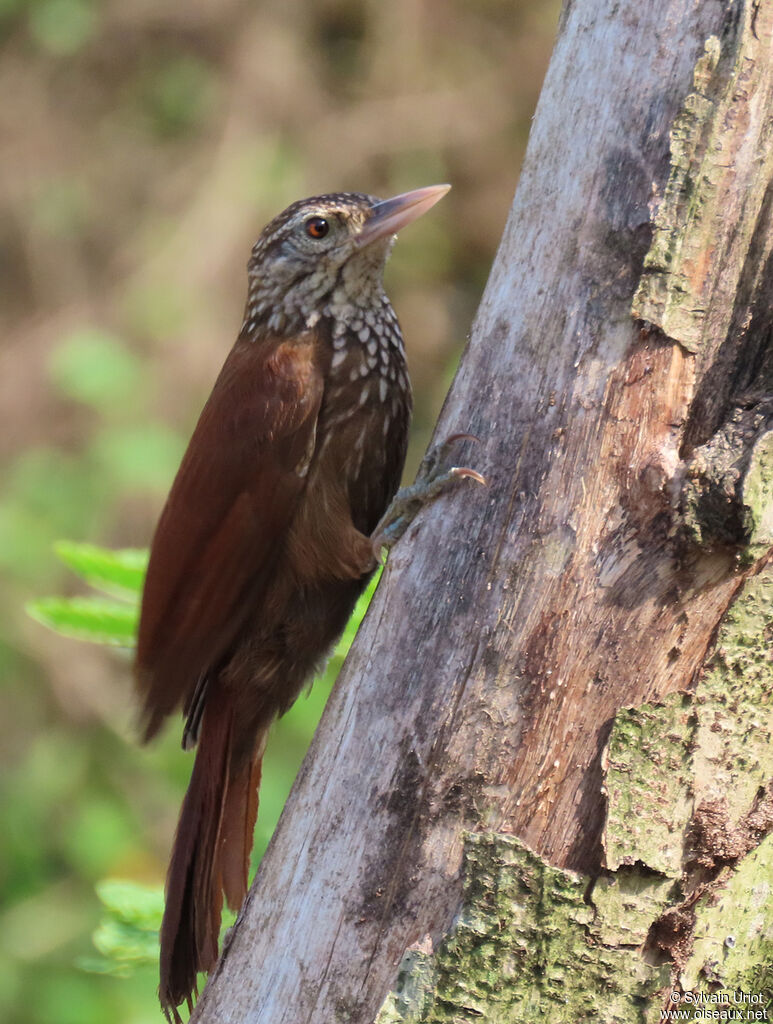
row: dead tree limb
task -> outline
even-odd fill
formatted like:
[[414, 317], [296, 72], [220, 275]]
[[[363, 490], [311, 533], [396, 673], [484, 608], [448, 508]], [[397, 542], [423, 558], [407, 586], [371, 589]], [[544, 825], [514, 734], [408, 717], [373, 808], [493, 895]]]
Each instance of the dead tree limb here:
[[194, 1014], [198, 1022], [313, 1024], [417, 1021], [650, 1020], [675, 984], [751, 985], [764, 943], [773, 948], [771, 826], [771, 673], [766, 647], [773, 623], [768, 557], [773, 543], [773, 186], [773, 5], [767, 2], [573, 0], [566, 5], [515, 201], [464, 359], [437, 429], [437, 439], [462, 429], [485, 439], [463, 455], [491, 480], [488, 491], [469, 488], [427, 509], [394, 551], [224, 957]]

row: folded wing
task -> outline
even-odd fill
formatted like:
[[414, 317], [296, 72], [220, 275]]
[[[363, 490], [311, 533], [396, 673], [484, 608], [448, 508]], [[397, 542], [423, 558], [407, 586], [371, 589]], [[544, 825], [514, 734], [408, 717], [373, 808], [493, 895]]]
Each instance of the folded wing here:
[[316, 440], [316, 426], [324, 386], [318, 347], [310, 335], [290, 340], [269, 339], [256, 342], [241, 337], [230, 353], [200, 417], [165, 505], [154, 537], [143, 596], [136, 660], [136, 676], [142, 697], [146, 739], [157, 732], [165, 716], [190, 700], [199, 681], [225, 656], [245, 618], [259, 607], [261, 589], [267, 584], [304, 487]]

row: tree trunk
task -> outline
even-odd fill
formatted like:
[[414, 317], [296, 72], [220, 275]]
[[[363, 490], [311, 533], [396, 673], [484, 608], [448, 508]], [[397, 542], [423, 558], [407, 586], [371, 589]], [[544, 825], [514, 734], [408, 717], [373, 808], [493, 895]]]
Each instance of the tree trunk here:
[[773, 626], [773, 444], [772, 3], [681, 0], [574, 0], [566, 5], [510, 218], [467, 349], [435, 436], [470, 430], [484, 440], [461, 455], [489, 477], [489, 489], [466, 486], [426, 510], [393, 552], [229, 945], [193, 1016], [198, 1022], [282, 1024], [658, 1020], [662, 1005], [679, 1008], [679, 986], [762, 991], [762, 964], [773, 962], [773, 842], [771, 672], [766, 640]]

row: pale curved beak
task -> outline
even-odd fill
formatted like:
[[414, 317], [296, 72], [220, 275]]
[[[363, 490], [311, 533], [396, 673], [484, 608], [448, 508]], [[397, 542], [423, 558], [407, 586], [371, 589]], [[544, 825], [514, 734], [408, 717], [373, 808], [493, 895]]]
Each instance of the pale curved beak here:
[[395, 234], [408, 224], [420, 217], [438, 202], [450, 189], [450, 184], [441, 184], [413, 190], [379, 202], [374, 205], [370, 216], [363, 226], [356, 238], [356, 244], [360, 249], [378, 240]]

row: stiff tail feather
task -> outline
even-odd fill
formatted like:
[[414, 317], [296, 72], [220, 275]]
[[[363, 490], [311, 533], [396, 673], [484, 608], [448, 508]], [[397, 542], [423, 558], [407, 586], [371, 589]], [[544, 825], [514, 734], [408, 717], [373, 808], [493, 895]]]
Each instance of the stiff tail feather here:
[[177, 1007], [186, 1001], [191, 1008], [198, 972], [212, 970], [217, 960], [223, 892], [230, 908], [238, 911], [247, 893], [249, 861], [258, 806], [258, 796], [265, 732], [257, 736], [253, 757], [233, 764], [235, 714], [226, 693], [221, 693], [208, 702], [203, 717], [194, 768], [181, 811], [166, 880], [166, 901], [160, 936], [160, 1000], [166, 1016], [180, 1022]]

